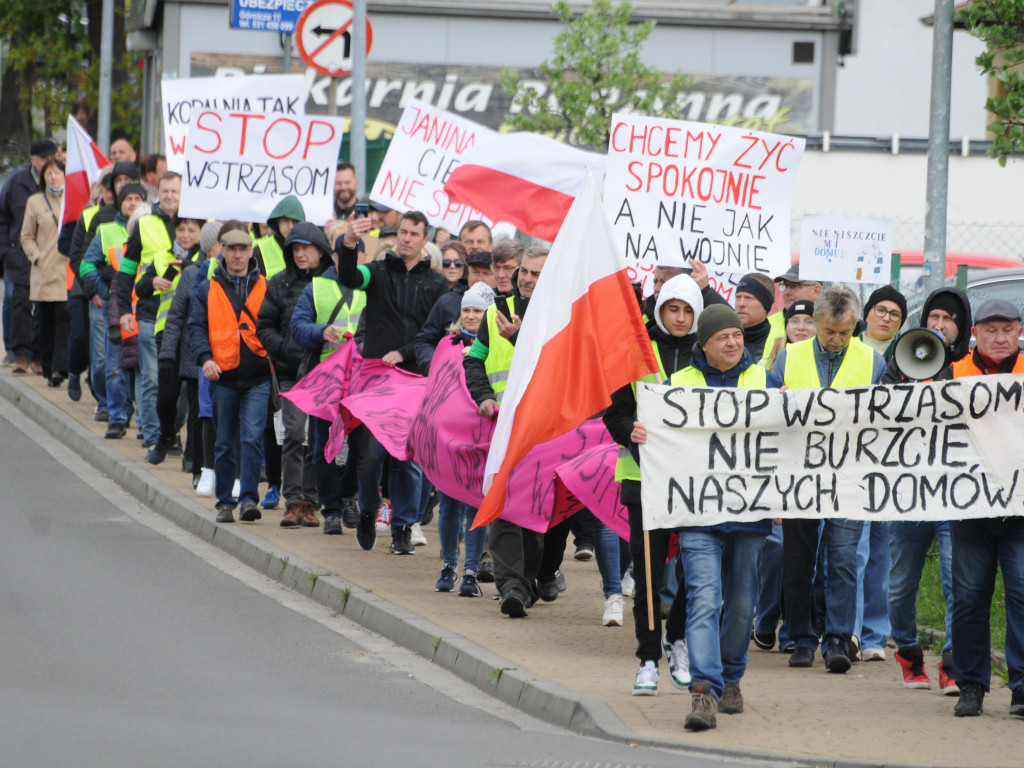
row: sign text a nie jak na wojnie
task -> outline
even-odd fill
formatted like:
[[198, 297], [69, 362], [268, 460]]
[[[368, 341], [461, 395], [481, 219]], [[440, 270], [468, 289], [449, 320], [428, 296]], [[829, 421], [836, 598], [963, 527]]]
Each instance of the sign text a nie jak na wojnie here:
[[754, 521], [769, 518], [843, 518], [867, 520], [943, 520], [1024, 514], [1024, 376], [1003, 374], [933, 382], [839, 389], [760, 390], [639, 385], [638, 418], [647, 428], [648, 442], [640, 450], [644, 526], [648, 529]]

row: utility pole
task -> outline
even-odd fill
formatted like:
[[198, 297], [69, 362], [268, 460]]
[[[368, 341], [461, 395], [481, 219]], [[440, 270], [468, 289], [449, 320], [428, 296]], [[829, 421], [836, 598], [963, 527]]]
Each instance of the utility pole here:
[[365, 128], [366, 124], [366, 58], [367, 46], [366, 23], [366, 0], [353, 0], [352, 42], [353, 46], [351, 82], [350, 159], [355, 168], [358, 181], [357, 196], [362, 197], [365, 191], [367, 173]]
[[110, 141], [113, 40], [114, 24], [114, 0], [103, 0], [102, 9], [101, 26], [100, 67], [97, 142], [102, 151], [109, 151]]
[[924, 287], [926, 294], [943, 286], [945, 274], [950, 112], [953, 24], [953, 0], [935, 0], [930, 118], [929, 130], [924, 255], [923, 259]]

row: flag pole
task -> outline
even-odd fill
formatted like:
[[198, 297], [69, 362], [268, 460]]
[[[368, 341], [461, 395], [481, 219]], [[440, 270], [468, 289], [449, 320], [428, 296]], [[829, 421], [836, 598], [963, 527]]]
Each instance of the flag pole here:
[[649, 531], [645, 529], [643, 532], [644, 542], [644, 549], [645, 569], [647, 592], [646, 596], [648, 617], [648, 627], [649, 631], [654, 631], [655, 627], [653, 608], [653, 592], [651, 570], [650, 545], [650, 540]]

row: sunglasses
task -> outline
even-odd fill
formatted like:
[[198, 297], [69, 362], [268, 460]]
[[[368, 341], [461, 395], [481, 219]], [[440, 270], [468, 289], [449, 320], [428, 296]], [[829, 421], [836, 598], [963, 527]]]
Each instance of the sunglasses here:
[[460, 267], [460, 268], [464, 266], [464, 261], [461, 259], [457, 259], [453, 260], [449, 259], [442, 259], [442, 268], [448, 268], [454, 265], [456, 267]]

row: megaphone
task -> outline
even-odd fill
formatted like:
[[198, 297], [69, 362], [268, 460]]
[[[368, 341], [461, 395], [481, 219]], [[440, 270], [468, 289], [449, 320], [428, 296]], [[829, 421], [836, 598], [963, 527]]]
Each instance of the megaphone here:
[[920, 381], [931, 379], [948, 364], [948, 352], [943, 335], [938, 331], [918, 327], [907, 332], [898, 339], [893, 356], [901, 372], [909, 379]]

